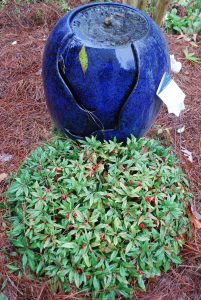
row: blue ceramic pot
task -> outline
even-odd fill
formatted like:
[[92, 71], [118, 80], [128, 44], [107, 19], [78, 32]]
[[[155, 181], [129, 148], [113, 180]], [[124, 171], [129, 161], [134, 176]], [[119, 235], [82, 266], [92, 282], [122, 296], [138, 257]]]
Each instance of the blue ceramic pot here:
[[49, 110], [56, 126], [64, 131], [69, 136], [74, 139], [79, 139], [93, 135], [100, 140], [109, 140], [116, 137], [118, 141], [124, 141], [132, 134], [137, 137], [143, 137], [154, 122], [162, 103], [155, 94], [164, 72], [169, 72], [170, 64], [168, 50], [163, 34], [157, 25], [143, 12], [128, 6], [116, 3], [93, 3], [73, 10], [60, 19], [49, 36], [44, 52], [43, 69], [44, 86]]

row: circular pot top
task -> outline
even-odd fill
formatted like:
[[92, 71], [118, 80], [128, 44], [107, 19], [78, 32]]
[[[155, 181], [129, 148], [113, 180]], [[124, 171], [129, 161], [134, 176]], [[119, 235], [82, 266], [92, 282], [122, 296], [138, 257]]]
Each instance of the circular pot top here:
[[124, 46], [133, 42], [140, 39], [145, 36], [148, 31], [148, 23], [145, 17], [137, 10], [130, 8], [130, 7], [112, 3], [102, 4], [95, 4], [84, 6], [78, 9], [75, 14], [71, 17], [70, 25], [77, 38], [82, 40], [88, 45], [99, 47], [105, 47]]

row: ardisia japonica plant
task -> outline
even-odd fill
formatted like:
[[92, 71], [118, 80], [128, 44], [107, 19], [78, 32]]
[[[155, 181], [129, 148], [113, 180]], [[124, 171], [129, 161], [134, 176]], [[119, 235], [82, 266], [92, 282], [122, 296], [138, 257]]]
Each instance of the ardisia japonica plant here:
[[10, 241], [15, 247], [20, 255], [24, 272], [32, 271], [39, 276], [47, 276], [55, 278], [60, 282], [64, 290], [68, 290], [69, 284], [73, 283], [86, 294], [98, 299], [115, 299], [115, 295], [122, 295], [127, 298], [131, 297], [134, 289], [145, 290], [146, 280], [169, 270], [171, 263], [177, 264], [181, 263], [178, 253], [185, 241], [185, 236], [188, 230], [188, 221], [185, 211], [185, 206], [190, 196], [187, 190], [187, 182], [181, 170], [176, 166], [175, 157], [171, 154], [171, 150], [163, 148], [158, 141], [143, 139], [136, 140], [133, 136], [125, 145], [113, 141], [102, 144], [93, 137], [77, 144], [71, 141], [58, 137], [49, 144], [35, 150], [31, 155], [21, 166], [7, 193], [7, 202], [10, 208], [10, 218], [11, 226], [9, 234]]

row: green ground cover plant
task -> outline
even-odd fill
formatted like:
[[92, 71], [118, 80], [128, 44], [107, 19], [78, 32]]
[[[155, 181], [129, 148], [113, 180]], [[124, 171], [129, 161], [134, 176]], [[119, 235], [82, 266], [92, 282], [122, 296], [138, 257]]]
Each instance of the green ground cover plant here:
[[200, 59], [194, 55], [196, 54], [192, 52], [189, 52], [188, 47], [187, 47], [183, 49], [183, 52], [185, 56], [186, 60], [187, 60], [192, 63], [201, 63]]
[[166, 19], [164, 24], [166, 29], [170, 32], [181, 34], [185, 34], [190, 35], [197, 34], [201, 33], [201, 1], [199, 0], [192, 1], [186, 0], [182, 0], [178, 1], [173, 1], [173, 7], [171, 11], [167, 13]]
[[11, 271], [31, 273], [39, 277], [48, 276], [60, 282], [65, 292], [69, 292], [69, 284], [75, 284], [77, 288], [97, 299], [115, 299], [115, 295], [122, 295], [126, 298], [131, 297], [133, 289], [145, 290], [146, 280], [169, 270], [171, 263], [176, 264], [182, 263], [178, 255], [185, 242], [186, 234], [189, 228], [185, 207], [190, 196], [187, 186], [188, 184], [170, 149], [166, 149], [160, 145], [158, 141], [142, 139], [137, 140], [133, 137], [127, 140], [125, 145], [112, 141], [102, 144], [93, 137], [77, 144], [62, 137], [53, 138], [51, 143], [35, 150], [19, 169], [18, 174], [14, 177], [6, 195], [9, 211], [8, 222], [10, 223], [9, 240], [19, 255], [21, 263], [17, 265], [8, 265]]

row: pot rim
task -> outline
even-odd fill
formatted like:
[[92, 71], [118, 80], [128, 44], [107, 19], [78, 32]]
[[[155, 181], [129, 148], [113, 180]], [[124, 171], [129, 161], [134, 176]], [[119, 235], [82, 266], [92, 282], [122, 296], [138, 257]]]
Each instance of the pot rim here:
[[[131, 6], [125, 4], [112, 2], [94, 2], [96, 3], [91, 3], [83, 5], [80, 6], [74, 9], [67, 13], [67, 14], [63, 17], [68, 16], [67, 20], [67, 25], [70, 29], [72, 33], [75, 37], [76, 39], [82, 41], [80, 42], [84, 42], [85, 46], [88, 46], [94, 48], [106, 48], [113, 49], [127, 47], [132, 44], [136, 42], [141, 40], [146, 39], [147, 35], [149, 35], [151, 25], [153, 23], [157, 26], [154, 22], [147, 14], [140, 10]], [[97, 7], [99, 6], [108, 6], [124, 8], [131, 10], [143, 18], [146, 22], [146, 33], [139, 38], [140, 39], [132, 40], [123, 44], [108, 45], [104, 43], [102, 46], [99, 42], [95, 43], [89, 41], [91, 40], [86, 38], [84, 39], [83, 40], [81, 36], [76, 35], [75, 31], [73, 30], [72, 23], [76, 15], [81, 12], [91, 8], [93, 7]]]

